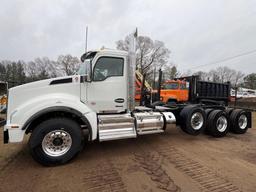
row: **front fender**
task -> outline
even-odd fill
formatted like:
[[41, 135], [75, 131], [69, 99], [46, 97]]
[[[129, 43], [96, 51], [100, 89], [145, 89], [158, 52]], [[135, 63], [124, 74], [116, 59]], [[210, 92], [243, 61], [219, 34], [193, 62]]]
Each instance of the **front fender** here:
[[31, 117], [43, 110], [56, 107], [56, 108], [61, 107], [72, 109], [81, 113], [87, 119], [90, 124], [91, 128], [92, 140], [96, 139], [97, 135], [97, 117], [95, 112], [85, 104], [80, 101], [80, 98], [73, 96], [75, 95], [63, 94], [48, 94], [50, 95], [46, 95], [39, 97], [37, 97], [27, 102], [26, 102], [17, 108], [11, 113], [10, 118], [10, 124], [15, 124], [19, 125], [19, 127], [20, 131], [24, 127]]

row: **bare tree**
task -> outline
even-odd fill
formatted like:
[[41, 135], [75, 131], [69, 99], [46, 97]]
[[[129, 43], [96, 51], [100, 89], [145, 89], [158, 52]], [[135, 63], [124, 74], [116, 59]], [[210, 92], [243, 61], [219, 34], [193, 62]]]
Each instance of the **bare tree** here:
[[209, 73], [201, 71], [197, 71], [199, 72], [193, 73], [193, 75], [199, 76], [200, 80], [204, 81], [208, 81], [210, 79], [209, 74]]
[[233, 70], [225, 66], [226, 67], [219, 67], [215, 70], [212, 70], [212, 72], [216, 78], [218, 75], [218, 78], [217, 78], [219, 82], [223, 83], [226, 82], [231, 82], [233, 75], [234, 77], [235, 71], [236, 70]]
[[0, 71], [1, 69], [0, 77], [2, 81], [6, 81], [9, 83], [9, 87], [11, 87], [19, 85], [25, 83], [26, 79], [25, 71], [24, 70], [24, 66], [25, 62], [23, 61], [17, 61], [19, 62], [13, 61], [1, 61], [0, 64]]
[[163, 71], [164, 75], [166, 80], [171, 79], [178, 78], [176, 77], [180, 76], [180, 72], [178, 72], [177, 67], [175, 65], [169, 66], [169, 65], [165, 67]]
[[16, 64], [17, 68], [16, 75], [16, 79], [19, 85], [20, 84], [24, 84], [26, 82], [25, 67], [25, 62], [23, 61], [18, 61]]
[[182, 71], [181, 77], [189, 76], [193, 75], [192, 71], [189, 69], [187, 70], [183, 72]]
[[3, 65], [1, 61], [0, 64], [0, 81], [6, 81], [6, 68], [4, 64]]
[[236, 71], [233, 78], [232, 83], [236, 86], [239, 84], [241, 84], [243, 80], [243, 78], [245, 75], [240, 71]]
[[44, 58], [37, 58], [33, 61], [28, 62], [26, 65], [26, 74], [28, 77], [28, 81], [32, 81], [44, 79], [56, 77], [57, 76], [56, 63], [56, 62], [51, 60], [47, 57], [42, 57]]
[[202, 80], [206, 80], [221, 83], [229, 82], [234, 86], [235, 86], [240, 83], [241, 83], [242, 79], [243, 79], [244, 75], [241, 71], [237, 71], [228, 67], [224, 66], [225, 67], [218, 67], [217, 69], [213, 69], [208, 72], [209, 73], [205, 72], [199, 71], [193, 74], [196, 74], [200, 76]]
[[250, 89], [256, 89], [256, 73], [252, 73], [244, 77], [244, 86]]
[[[149, 73], [147, 72], [152, 71], [153, 67], [161, 67], [167, 64], [170, 54], [170, 53], [169, 49], [165, 47], [164, 43], [161, 41], [155, 40], [154, 42], [150, 37], [144, 36], [139, 36], [137, 40], [136, 51], [136, 68], [139, 69], [142, 74]], [[117, 46], [117, 49], [128, 51], [129, 45], [129, 36], [126, 36], [125, 40], [120, 40], [116, 42]]]
[[79, 59], [76, 57], [74, 57], [69, 54], [67, 55], [61, 55], [59, 56], [57, 61], [58, 65], [58, 68], [60, 72], [62, 72], [63, 75], [71, 75], [73, 74], [78, 70], [80, 63]]

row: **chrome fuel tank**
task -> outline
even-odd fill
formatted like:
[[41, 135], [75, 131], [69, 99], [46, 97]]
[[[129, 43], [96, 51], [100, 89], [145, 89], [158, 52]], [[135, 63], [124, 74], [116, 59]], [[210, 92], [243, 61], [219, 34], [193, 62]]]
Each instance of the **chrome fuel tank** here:
[[137, 112], [139, 113], [134, 113], [134, 116], [136, 120], [136, 124], [137, 134], [143, 135], [142, 134], [160, 133], [164, 131], [164, 126], [165, 124], [163, 114], [162, 114], [159, 112]]

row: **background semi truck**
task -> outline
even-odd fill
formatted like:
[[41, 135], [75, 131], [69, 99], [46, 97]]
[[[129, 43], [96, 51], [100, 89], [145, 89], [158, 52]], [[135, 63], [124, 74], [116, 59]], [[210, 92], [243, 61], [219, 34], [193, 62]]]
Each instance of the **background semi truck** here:
[[151, 105], [150, 107], [140, 106], [135, 107], [135, 50], [136, 38], [131, 37], [131, 46], [129, 52], [106, 49], [87, 52], [81, 56], [82, 65], [76, 75], [44, 80], [26, 84], [12, 88], [8, 90], [7, 118], [4, 128], [4, 143], [22, 142], [25, 134], [31, 134], [28, 144], [33, 158], [40, 163], [44, 165], [53, 165], [64, 164], [70, 160], [83, 148], [85, 141], [103, 141], [137, 137], [139, 135], [158, 133], [163, 133], [166, 129], [168, 124], [176, 124], [180, 126], [183, 131], [191, 135], [197, 135], [202, 132], [206, 132], [215, 137], [223, 137], [230, 131], [240, 134], [245, 133], [251, 126], [251, 113], [240, 109], [227, 108], [223, 103], [185, 103], [165, 106]]

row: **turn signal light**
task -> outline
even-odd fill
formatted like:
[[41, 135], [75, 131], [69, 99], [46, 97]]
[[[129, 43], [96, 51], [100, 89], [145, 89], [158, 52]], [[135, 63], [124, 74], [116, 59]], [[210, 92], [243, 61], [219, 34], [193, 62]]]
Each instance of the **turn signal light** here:
[[19, 126], [17, 125], [12, 125], [11, 128], [19, 128]]

